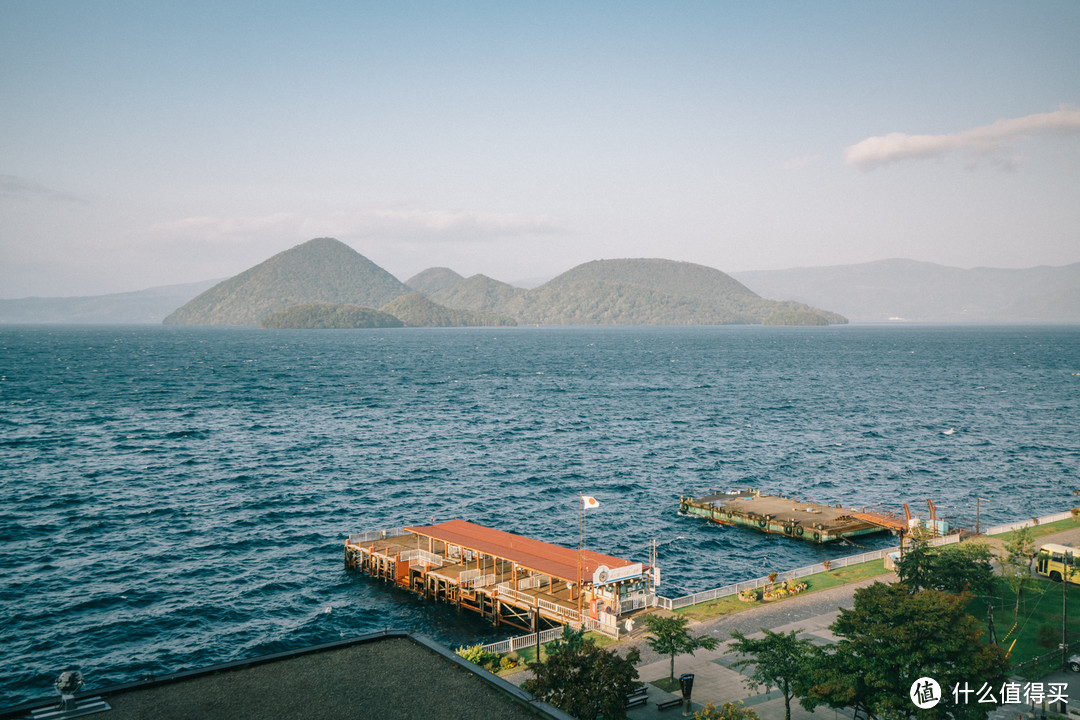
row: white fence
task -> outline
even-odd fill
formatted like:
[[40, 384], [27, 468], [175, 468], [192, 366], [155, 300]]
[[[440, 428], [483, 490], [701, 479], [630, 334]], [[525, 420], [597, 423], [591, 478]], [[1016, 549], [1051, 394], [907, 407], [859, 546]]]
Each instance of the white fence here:
[[606, 622], [601, 619], [594, 619], [590, 617], [584, 617], [582, 624], [588, 630], [598, 632], [612, 638], [617, 639], [619, 635], [618, 627], [615, 624]]
[[348, 543], [353, 544], [392, 537], [405, 535], [404, 527], [392, 528], [394, 529], [370, 531], [350, 534], [348, 538]]
[[494, 584], [495, 580], [495, 574], [490, 574], [479, 575], [479, 574], [466, 580], [459, 580], [461, 584], [470, 589], [474, 589], [480, 587], [486, 587]]
[[411, 549], [403, 551], [399, 554], [399, 560], [414, 564], [424, 563], [438, 567], [442, 565], [444, 559], [440, 555], [421, 549]]
[[[520, 636], [497, 642], [484, 645], [483, 650], [503, 654], [529, 647], [535, 646], [537, 642], [537, 633], [531, 633], [531, 634]], [[539, 641], [541, 645], [556, 639], [562, 635], [563, 629], [561, 627], [545, 630], [539, 633]]]
[[535, 606], [536, 605], [535, 598], [523, 593], [520, 593], [513, 589], [510, 582], [506, 581], [498, 585], [498, 591], [499, 595], [504, 595], [516, 601]]
[[[656, 596], [656, 606], [664, 609], [671, 610], [714, 600], [736, 594], [740, 591], [753, 589], [762, 586], [769, 581], [766, 576], [672, 599]], [[830, 561], [828, 570], [832, 570], [883, 558], [890, 553], [897, 552], [901, 548], [895, 547], [835, 559]], [[814, 565], [796, 569], [777, 574], [776, 581], [791, 580], [828, 571], [822, 562]], [[931, 539], [930, 543], [933, 547], [959, 542], [959, 534]]]
[[1027, 527], [1064, 520], [1072, 517], [1072, 512], [1065, 512], [1019, 522], [991, 527], [983, 533], [988, 536], [1000, 534]]
[[537, 606], [559, 617], [574, 621], [578, 621], [578, 614], [577, 610], [566, 608], [542, 599], [537, 598]]

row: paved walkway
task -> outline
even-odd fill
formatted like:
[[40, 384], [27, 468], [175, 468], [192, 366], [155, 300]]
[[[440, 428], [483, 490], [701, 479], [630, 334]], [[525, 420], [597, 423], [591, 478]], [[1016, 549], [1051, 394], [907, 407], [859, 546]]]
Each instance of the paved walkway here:
[[[731, 666], [740, 656], [727, 650], [731, 630], [738, 630], [752, 637], [761, 637], [761, 627], [783, 633], [795, 630], [819, 645], [836, 641], [829, 628], [839, 614], [839, 608], [852, 608], [854, 591], [875, 581], [868, 580], [861, 582], [753, 608], [742, 612], [693, 625], [694, 634], [709, 634], [722, 640], [721, 645], [714, 651], [697, 650], [694, 655], [681, 655], [676, 658], [675, 674], [691, 673], [695, 675], [691, 712], [699, 711], [709, 701], [718, 707], [727, 702], [743, 701], [744, 706], [753, 708], [763, 720], [785, 720], [784, 697], [776, 690], [766, 694], [764, 687], [752, 688], [747, 686], [745, 675]], [[649, 685], [649, 705], [628, 710], [627, 716], [633, 720], [678, 717], [682, 715], [680, 708], [662, 711], [657, 709], [656, 703], [678, 696]], [[646, 683], [670, 676], [670, 658], [658, 656], [646, 647], [643, 639], [635, 642], [642, 652], [643, 663], [638, 666], [639, 676]], [[850, 718], [851, 714], [822, 707], [810, 714], [793, 699], [791, 710], [792, 720]], [[885, 575], [876, 580], [895, 580], [895, 576]]]
[[[730, 665], [741, 657], [727, 650], [731, 631], [738, 630], [751, 637], [761, 637], [761, 627], [783, 634], [793, 630], [819, 644], [833, 643], [836, 639], [829, 629], [842, 608], [852, 608], [855, 590], [878, 581], [893, 582], [897, 580], [894, 574], [887, 575], [754, 607], [731, 615], [690, 625], [694, 634], [707, 634], [721, 639], [721, 645], [714, 651], [699, 650], [693, 655], [686, 654], [675, 657], [675, 676], [685, 673], [695, 674], [691, 712], [697, 712], [709, 701], [719, 708], [723, 703], [740, 701], [755, 710], [762, 720], [785, 720], [784, 700], [777, 690], [767, 693], [761, 688], [754, 689], [747, 686], [744, 675]], [[649, 683], [669, 676], [670, 659], [651, 650], [638, 630], [634, 639], [613, 646], [623, 655], [632, 646], [637, 647], [642, 656], [637, 671], [642, 682]], [[682, 717], [681, 707], [660, 711], [656, 703], [682, 696], [648, 685], [648, 705], [629, 709], [626, 716], [634, 720]], [[1069, 707], [1080, 718], [1080, 674], [1060, 670], [1043, 679], [1044, 686], [1048, 688], [1050, 683], [1068, 683]], [[839, 711], [823, 707], [810, 714], [793, 699], [791, 709], [792, 720], [833, 720], [852, 718], [851, 711]], [[1041, 718], [1041, 707], [1024, 704], [1000, 706], [990, 717], [997, 720], [1022, 720], [1026, 718]], [[1037, 545], [1053, 542], [1065, 544], [1080, 544], [1080, 528], [1037, 539]], [[530, 674], [525, 672], [506, 678], [519, 686]], [[1026, 681], [1016, 680], [1023, 686]]]

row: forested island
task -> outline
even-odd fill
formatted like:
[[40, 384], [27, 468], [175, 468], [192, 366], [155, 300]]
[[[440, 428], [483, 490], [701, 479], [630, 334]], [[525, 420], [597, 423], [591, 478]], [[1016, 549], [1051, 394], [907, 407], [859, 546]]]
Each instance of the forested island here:
[[266, 329], [345, 329], [368, 328], [395, 328], [405, 326], [402, 321], [390, 314], [349, 304], [314, 303], [313, 304], [295, 305], [270, 314], [259, 322], [259, 327]]
[[843, 324], [848, 321], [842, 316], [801, 303], [765, 300], [722, 271], [695, 264], [659, 259], [600, 260], [582, 264], [532, 290], [517, 288], [479, 274], [466, 279], [446, 268], [432, 268], [403, 283], [347, 245], [331, 238], [317, 238], [278, 254], [240, 274], [211, 287], [168, 316], [164, 322], [171, 325], [220, 325], [281, 327], [357, 327], [353, 323], [378, 322], [375, 315], [358, 314], [359, 309], [391, 315], [407, 327], [543, 325], [709, 325], [732, 324], [813, 325]]

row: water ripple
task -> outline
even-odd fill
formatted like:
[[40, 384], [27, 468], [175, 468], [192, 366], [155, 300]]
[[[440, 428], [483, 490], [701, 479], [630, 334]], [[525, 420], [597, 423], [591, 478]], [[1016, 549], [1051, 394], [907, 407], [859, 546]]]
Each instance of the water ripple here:
[[342, 542], [347, 532], [459, 517], [570, 546], [577, 544], [577, 492], [595, 495], [602, 506], [588, 515], [587, 540], [591, 547], [645, 561], [655, 540], [668, 596], [856, 552], [853, 546], [814, 547], [735, 528], [711, 526], [677, 513], [678, 495], [749, 486], [823, 502], [892, 507], [933, 499], [942, 514], [973, 526], [976, 495], [983, 497], [982, 523], [1036, 516], [1070, 507], [1080, 456], [1080, 331], [1072, 328], [652, 328], [423, 330], [311, 332], [163, 328], [0, 328], [0, 570], [0, 706], [48, 693], [57, 670], [78, 664], [93, 687], [392, 627], [421, 630], [450, 645], [503, 635], [485, 622], [343, 571]]

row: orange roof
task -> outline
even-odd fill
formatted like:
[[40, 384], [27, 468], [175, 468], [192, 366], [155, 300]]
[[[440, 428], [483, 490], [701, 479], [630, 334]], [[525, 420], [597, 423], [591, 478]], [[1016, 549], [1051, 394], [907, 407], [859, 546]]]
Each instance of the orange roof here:
[[[429, 526], [405, 527], [406, 531], [511, 561], [532, 571], [576, 583], [579, 551], [456, 519]], [[580, 554], [584, 579], [589, 582], [595, 570], [602, 565], [612, 569], [633, 565], [633, 561], [626, 560], [583, 549]]]

